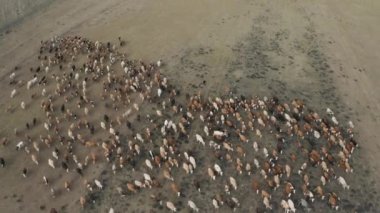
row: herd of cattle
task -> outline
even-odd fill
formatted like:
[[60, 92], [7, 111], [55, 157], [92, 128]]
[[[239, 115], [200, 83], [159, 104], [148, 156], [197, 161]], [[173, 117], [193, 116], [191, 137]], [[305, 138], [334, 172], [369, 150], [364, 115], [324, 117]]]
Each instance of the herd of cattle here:
[[[298, 209], [311, 209], [316, 200], [338, 210], [340, 202], [339, 194], [350, 188], [344, 177], [348, 173], [353, 172], [350, 157], [358, 145], [353, 136], [353, 122], [341, 125], [330, 108], [322, 115], [306, 107], [300, 99], [282, 103], [277, 97], [270, 98], [247, 97], [228, 94], [221, 97], [204, 97], [200, 92], [193, 95], [184, 93], [159, 72], [163, 67], [162, 62], [147, 64], [141, 61], [129, 60], [127, 56], [116, 51], [116, 46], [109, 43], [92, 42], [83, 37], [55, 37], [42, 43], [38, 55], [39, 65], [25, 69], [16, 68], [10, 75], [11, 103], [16, 101], [19, 94], [28, 94], [28, 98], [18, 102], [19, 108], [8, 107], [8, 111], [41, 109], [44, 116], [35, 118], [14, 129], [15, 136], [3, 139], [2, 144], [15, 146], [18, 151], [27, 153], [36, 166], [22, 169], [21, 174], [27, 179], [30, 171], [41, 167], [51, 167], [52, 171], [62, 173], [76, 173], [79, 181], [85, 188], [82, 195], [75, 200], [84, 208], [94, 202], [89, 195], [108, 187], [101, 178], [89, 180], [86, 173], [89, 167], [100, 162], [106, 163], [110, 171], [115, 175], [122, 171], [128, 171], [138, 178], [128, 180], [126, 184], [115, 187], [120, 196], [132, 196], [144, 190], [151, 191], [151, 197], [157, 204], [174, 212], [187, 208], [196, 212], [204, 212], [219, 209], [238, 209], [248, 204], [257, 205], [268, 210], [282, 208], [286, 212], [294, 212]], [[41, 181], [49, 187], [49, 193], [57, 199], [56, 188], [50, 186], [49, 175], [40, 173]], [[190, 196], [206, 190], [210, 191], [198, 202]], [[70, 180], [60, 184], [69, 194], [72, 187]], [[0, 158], [1, 165], [7, 168], [7, 159]], [[248, 198], [255, 202], [245, 202]]]

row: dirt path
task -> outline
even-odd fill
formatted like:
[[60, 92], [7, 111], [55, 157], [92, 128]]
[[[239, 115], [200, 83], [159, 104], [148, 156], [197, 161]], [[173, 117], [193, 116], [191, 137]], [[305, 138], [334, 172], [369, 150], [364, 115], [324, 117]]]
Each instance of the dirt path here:
[[377, 162], [378, 154], [380, 147], [378, 143], [377, 128], [379, 125], [380, 111], [380, 96], [378, 92], [378, 81], [380, 74], [377, 70], [380, 64], [379, 59], [379, 52], [377, 51], [380, 47], [380, 30], [376, 25], [377, 20], [380, 20], [380, 15], [374, 11], [380, 9], [380, 3], [369, 1], [363, 4], [343, 5], [332, 2], [327, 4], [309, 9], [308, 13], [313, 14], [324, 19], [315, 18], [318, 28], [332, 41], [331, 45], [327, 46], [326, 51], [331, 59], [331, 66], [335, 70], [334, 74], [335, 84], [339, 91], [345, 104], [353, 109], [355, 122], [357, 125], [357, 131], [363, 145], [363, 157], [370, 162], [368, 166], [373, 173], [375, 177], [380, 177], [380, 166]]

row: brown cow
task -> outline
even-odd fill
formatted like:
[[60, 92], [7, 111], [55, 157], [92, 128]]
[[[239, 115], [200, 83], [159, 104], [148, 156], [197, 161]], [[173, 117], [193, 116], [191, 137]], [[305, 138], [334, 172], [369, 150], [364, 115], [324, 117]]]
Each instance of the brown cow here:
[[295, 190], [293, 186], [290, 182], [286, 182], [285, 185], [284, 192], [284, 196], [286, 197], [290, 197], [292, 193], [295, 193]]
[[255, 179], [253, 179], [252, 184], [252, 188], [258, 195], [259, 193], [259, 182]]
[[263, 190], [261, 190], [261, 194], [262, 198], [266, 198], [270, 199], [271, 197], [271, 196], [267, 191]]
[[323, 189], [321, 186], [317, 186], [314, 190], [314, 192], [318, 193], [316, 194], [322, 199], [320, 200], [324, 200], [324, 196], [325, 198], [324, 194]]
[[336, 210], [338, 210], [339, 209], [338, 202], [340, 200], [338, 196], [333, 192], [328, 194], [329, 196], [328, 203], [330, 207]]
[[312, 164], [312, 165], [319, 164], [321, 159], [320, 155], [316, 150], [312, 150], [309, 154], [309, 159]]
[[132, 183], [127, 183], [127, 189], [132, 192], [135, 193], [137, 192], [135, 185]]

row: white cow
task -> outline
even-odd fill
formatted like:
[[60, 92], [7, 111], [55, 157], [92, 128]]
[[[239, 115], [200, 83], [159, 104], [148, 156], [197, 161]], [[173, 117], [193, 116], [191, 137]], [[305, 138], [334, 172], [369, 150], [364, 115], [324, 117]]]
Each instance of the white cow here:
[[263, 153], [265, 157], [268, 157], [269, 156], [268, 151], [264, 146], [263, 151]]
[[159, 88], [157, 90], [157, 96], [160, 97], [161, 96], [163, 91], [161, 90], [163, 89]]
[[12, 80], [16, 79], [15, 78], [15, 72], [14, 72], [10, 74], [9, 78]]
[[150, 160], [148, 159], [146, 159], [145, 162], [146, 166], [150, 169], [151, 169], [152, 171], [153, 167]]
[[196, 140], [204, 146], [205, 146], [205, 143], [201, 135], [197, 134], [196, 135]]
[[333, 114], [334, 116], [334, 112], [329, 108], [327, 108], [326, 111], [327, 114], [332, 116]]
[[288, 204], [285, 200], [282, 200], [281, 202], [281, 206], [285, 211], [285, 213], [288, 213], [290, 209], [290, 208]]
[[157, 67], [161, 67], [163, 63], [162, 60], [158, 60], [157, 63]]
[[233, 187], [236, 191], [237, 189], [237, 184], [236, 180], [232, 177], [229, 178], [230, 183]]
[[289, 178], [291, 174], [291, 168], [287, 163], [285, 166], [285, 170], [287, 178]]
[[52, 151], [52, 156], [56, 159], [58, 160], [59, 159], [58, 154], [56, 151]]
[[144, 142], [144, 140], [142, 136], [140, 135], [142, 134], [137, 133], [135, 139], [136, 139], [142, 143]]
[[332, 119], [332, 121], [335, 125], [339, 125], [339, 123], [334, 115], [331, 119]]
[[295, 213], [296, 211], [295, 206], [292, 200], [290, 199], [289, 198], [287, 202], [291, 212]]
[[31, 156], [33, 162], [37, 165], [39, 165], [39, 163], [36, 156], [33, 154]]
[[196, 167], [196, 162], [194, 157], [192, 155], [191, 157], [190, 155], [189, 160], [195, 170]]
[[149, 174], [145, 173], [143, 174], [145, 181], [152, 182], [152, 180]]
[[216, 137], [221, 137], [225, 136], [225, 133], [224, 132], [215, 130], [213, 133], [213, 136]]
[[190, 173], [190, 169], [188, 164], [185, 162], [183, 162], [183, 169], [185, 170], [186, 174], [189, 174]]
[[215, 209], [218, 209], [219, 208], [219, 204], [217, 200], [215, 198], [214, 200], [213, 198], [212, 203]]
[[49, 158], [48, 161], [48, 165], [54, 169], [55, 169], [54, 161], [53, 160]]
[[193, 210], [196, 212], [199, 212], [199, 209], [193, 201], [189, 200], [188, 202], [188, 206]]
[[34, 149], [38, 152], [40, 151], [39, 144], [38, 146], [37, 142], [34, 141], [33, 144]]
[[258, 152], [259, 151], [258, 144], [255, 140], [253, 143], [253, 148], [255, 152]]
[[167, 201], [166, 204], [167, 208], [171, 210], [172, 212], [176, 212], [177, 210], [173, 203], [169, 201]]
[[348, 121], [348, 126], [352, 129], [355, 127], [352, 121]]
[[267, 209], [272, 209], [272, 206], [270, 205], [268, 197], [264, 197], [263, 199], [263, 203]]
[[106, 124], [104, 122], [100, 122], [101, 128], [105, 129], [106, 131]]
[[18, 151], [19, 150], [25, 146], [25, 143], [22, 141], [20, 141], [16, 146], [16, 150]]
[[13, 89], [10, 96], [11, 98], [15, 97], [16, 93], [17, 93], [16, 89]]
[[326, 178], [322, 175], [320, 179], [323, 186], [326, 185]]
[[109, 133], [112, 135], [116, 135], [115, 129], [111, 127], [110, 126]]
[[103, 186], [99, 180], [95, 179], [94, 181], [96, 185], [99, 189], [103, 189]]
[[221, 168], [218, 164], [215, 164], [214, 167], [215, 171], [221, 176], [223, 176], [223, 172]]
[[339, 176], [338, 179], [339, 184], [342, 185], [343, 189], [349, 189], [350, 187], [342, 176]]
[[318, 131], [314, 130], [314, 137], [317, 139], [321, 138], [320, 137], [320, 133]]
[[209, 130], [207, 126], [204, 126], [204, 129], [203, 129], [207, 137], [208, 135], [209, 137]]
[[255, 165], [258, 170], [260, 167], [259, 161], [255, 158], [254, 159], [254, 165]]

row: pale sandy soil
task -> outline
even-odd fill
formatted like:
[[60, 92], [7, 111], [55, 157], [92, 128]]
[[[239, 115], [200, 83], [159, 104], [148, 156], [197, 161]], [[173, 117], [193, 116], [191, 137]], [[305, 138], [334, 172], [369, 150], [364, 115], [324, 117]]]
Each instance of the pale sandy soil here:
[[[128, 42], [124, 50], [133, 57], [151, 61], [162, 59], [167, 63], [164, 73], [190, 91], [197, 91], [202, 81], [206, 79], [206, 84], [202, 89], [203, 93], [222, 94], [229, 88], [238, 93], [253, 95], [275, 95], [284, 100], [296, 97], [302, 98], [315, 109], [324, 112], [326, 107], [333, 108], [342, 123], [352, 119], [356, 126], [355, 132], [362, 148], [355, 154], [354, 175], [347, 179], [354, 185], [349, 197], [358, 211], [365, 212], [369, 204], [378, 204], [380, 165], [377, 159], [380, 149], [377, 129], [380, 125], [380, 97], [378, 84], [380, 61], [380, 29], [378, 25], [380, 18], [380, 1], [357, 1], [353, 2], [331, 1], [308, 2], [291, 0], [287, 1], [185, 1], [111, 0], [107, 1], [95, 0], [69, 0], [56, 2], [30, 16], [0, 36], [0, 73], [1, 79], [0, 114], [1, 120], [0, 137], [13, 134], [13, 129], [20, 125], [20, 117], [27, 116], [31, 117], [30, 113], [10, 114], [4, 112], [7, 106], [16, 102], [8, 103], [10, 91], [7, 78], [14, 66], [22, 64], [28, 64], [38, 51], [39, 42], [55, 35], [80, 35], [95, 40], [116, 42], [119, 35]], [[42, 185], [35, 184], [40, 177], [33, 177], [28, 181], [24, 181], [19, 173], [25, 158], [15, 158], [12, 148], [0, 148], [0, 155], [8, 158], [12, 162], [6, 171], [2, 169], [0, 177], [0, 212], [38, 212], [41, 205], [47, 208], [65, 206], [67, 212], [78, 212], [79, 205], [76, 197], [82, 189], [75, 190], [70, 194], [64, 194], [58, 199], [52, 199]], [[106, 198], [99, 207], [99, 212], [104, 212], [111, 202], [111, 198]], [[348, 206], [345, 211], [354, 212]], [[23, 71], [29, 69], [20, 65]], [[94, 171], [95, 176], [101, 169]], [[315, 212], [324, 212], [318, 208]]]
[[0, 30], [6, 30], [13, 25], [21, 22], [30, 15], [35, 13], [35, 11], [38, 11], [41, 7], [45, 7], [49, 5], [53, 0], [1, 0], [0, 3]]

